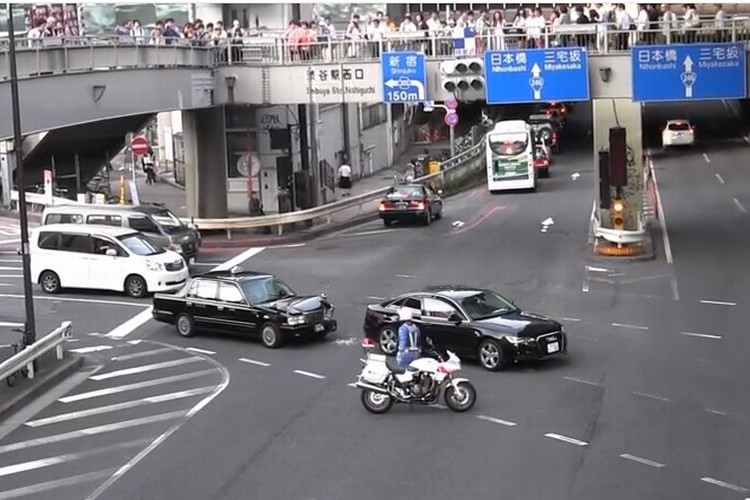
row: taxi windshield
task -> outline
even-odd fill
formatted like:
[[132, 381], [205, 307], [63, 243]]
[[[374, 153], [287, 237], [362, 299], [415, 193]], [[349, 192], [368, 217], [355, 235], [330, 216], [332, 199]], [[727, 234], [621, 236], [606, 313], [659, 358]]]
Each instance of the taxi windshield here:
[[241, 286], [245, 295], [250, 303], [255, 304], [262, 304], [296, 296], [296, 294], [286, 283], [279, 279], [274, 277], [261, 277], [241, 282]]

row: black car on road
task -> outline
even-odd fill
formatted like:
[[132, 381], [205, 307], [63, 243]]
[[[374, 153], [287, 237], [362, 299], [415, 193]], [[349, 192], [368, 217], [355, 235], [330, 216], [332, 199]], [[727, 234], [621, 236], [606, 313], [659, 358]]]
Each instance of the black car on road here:
[[403, 307], [411, 309], [422, 334], [430, 338], [438, 348], [453, 350], [460, 358], [476, 358], [484, 368], [492, 371], [503, 370], [519, 360], [551, 358], [567, 354], [567, 339], [563, 326], [558, 322], [546, 317], [521, 310], [510, 301], [493, 291], [465, 286], [438, 286], [398, 296], [375, 305], [368, 305], [365, 315], [364, 328], [365, 336], [375, 342], [385, 354], [396, 354], [398, 339], [398, 310]]
[[285, 340], [295, 337], [322, 338], [337, 328], [337, 323], [333, 316], [334, 308], [324, 295], [298, 295], [285, 283], [276, 276], [265, 273], [232, 270], [210, 272], [195, 277], [180, 291], [174, 294], [155, 294], [153, 298], [153, 317], [159, 321], [175, 324], [179, 334], [184, 337], [191, 337], [199, 330], [254, 336], [259, 337], [265, 347], [274, 348], [281, 346]]
[[407, 184], [391, 187], [379, 204], [379, 214], [385, 225], [389, 226], [396, 220], [411, 220], [422, 221], [425, 225], [429, 225], [433, 219], [440, 219], [443, 214], [443, 202], [440, 196], [441, 192], [433, 190], [430, 186], [417, 184]]

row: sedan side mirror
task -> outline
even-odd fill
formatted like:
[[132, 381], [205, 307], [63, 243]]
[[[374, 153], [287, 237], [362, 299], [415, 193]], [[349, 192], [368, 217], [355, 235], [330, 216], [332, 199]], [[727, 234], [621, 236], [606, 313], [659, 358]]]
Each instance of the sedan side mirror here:
[[105, 253], [107, 256], [111, 256], [113, 257], [117, 256], [117, 252], [115, 249], [111, 248], [107, 248]]
[[448, 319], [449, 319], [449, 321], [454, 323], [458, 325], [462, 323], [463, 321], [462, 317], [457, 313], [453, 312], [455, 313], [452, 313]]

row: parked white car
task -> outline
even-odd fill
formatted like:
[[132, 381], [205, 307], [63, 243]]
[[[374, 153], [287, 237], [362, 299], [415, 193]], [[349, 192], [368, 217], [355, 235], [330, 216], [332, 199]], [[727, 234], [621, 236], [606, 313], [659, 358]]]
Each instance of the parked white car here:
[[169, 291], [182, 287], [189, 277], [188, 265], [179, 253], [159, 247], [141, 233], [132, 229], [97, 225], [71, 224], [54, 224], [36, 227], [30, 235], [31, 278], [47, 293], [58, 293], [64, 288], [95, 289], [119, 291], [136, 298], [145, 297], [148, 293]]
[[662, 144], [664, 148], [675, 146], [693, 146], [695, 143], [695, 128], [688, 120], [680, 119], [668, 120], [662, 131]]

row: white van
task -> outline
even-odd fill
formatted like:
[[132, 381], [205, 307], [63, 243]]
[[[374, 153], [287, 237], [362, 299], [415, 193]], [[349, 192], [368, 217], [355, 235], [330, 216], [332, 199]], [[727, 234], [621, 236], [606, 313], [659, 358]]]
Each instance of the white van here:
[[155, 245], [144, 235], [132, 229], [95, 225], [71, 224], [53, 224], [36, 227], [30, 234], [31, 277], [33, 281], [41, 286], [46, 293], [57, 293], [63, 288], [100, 289], [104, 290], [123, 291], [131, 297], [140, 298], [150, 293], [170, 291], [182, 287], [189, 277], [188, 267], [182, 256], [175, 252]]

